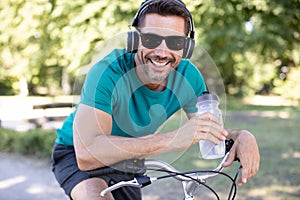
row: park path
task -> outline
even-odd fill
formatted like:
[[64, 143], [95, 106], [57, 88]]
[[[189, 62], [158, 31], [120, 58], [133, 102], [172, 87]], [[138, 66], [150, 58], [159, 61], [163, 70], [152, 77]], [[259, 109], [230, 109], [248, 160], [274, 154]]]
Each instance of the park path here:
[[[58, 185], [51, 171], [50, 165], [48, 160], [25, 156], [8, 153], [0, 152], [0, 200], [4, 199], [11, 200], [68, 200], [62, 189]], [[159, 187], [154, 187], [143, 190], [143, 200], [156, 200], [160, 198], [160, 192]], [[153, 195], [153, 189], [156, 191]]]
[[0, 152], [0, 199], [15, 200], [65, 200], [69, 199], [64, 195], [64, 193], [59, 187], [55, 180], [50, 168], [49, 162], [45, 160], [40, 160], [35, 158], [31, 158], [24, 156], [17, 155]]

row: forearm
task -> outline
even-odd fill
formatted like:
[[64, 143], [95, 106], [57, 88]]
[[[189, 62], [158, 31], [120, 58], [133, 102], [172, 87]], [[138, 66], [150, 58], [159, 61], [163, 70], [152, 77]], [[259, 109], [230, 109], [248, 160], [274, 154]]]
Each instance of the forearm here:
[[110, 165], [123, 160], [137, 158], [144, 158], [156, 155], [162, 154], [169, 150], [168, 145], [168, 141], [171, 141], [170, 132], [169, 134], [162, 134], [150, 135], [145, 137], [135, 138], [129, 138], [116, 136], [106, 135], [101, 134], [94, 138], [92, 142], [88, 144], [83, 142], [78, 136], [74, 138], [77, 155], [77, 158], [80, 169], [85, 170], [90, 170]]
[[193, 117], [188, 120], [179, 128], [170, 132], [162, 134], [155, 134], [137, 138], [131, 138], [115, 136], [111, 136], [112, 126], [112, 118], [109, 114], [85, 105], [79, 105], [74, 121], [73, 126], [74, 145], [78, 164], [80, 169], [85, 170], [89, 170], [113, 164], [119, 161], [134, 158], [143, 158], [162, 154], [168, 152], [181, 151], [185, 150], [200, 140], [207, 139], [215, 143], [216, 143], [220, 140], [225, 140], [227, 133], [222, 127], [218, 119], [214, 116], [208, 113], [195, 117]]

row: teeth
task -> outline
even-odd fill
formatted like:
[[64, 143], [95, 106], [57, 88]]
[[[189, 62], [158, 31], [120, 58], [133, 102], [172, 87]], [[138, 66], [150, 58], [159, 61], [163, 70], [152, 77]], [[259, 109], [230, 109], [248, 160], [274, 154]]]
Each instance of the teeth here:
[[157, 62], [153, 60], [152, 59], [153, 64], [157, 65], [158, 66], [164, 66], [169, 62], [162, 62], [164, 63]]

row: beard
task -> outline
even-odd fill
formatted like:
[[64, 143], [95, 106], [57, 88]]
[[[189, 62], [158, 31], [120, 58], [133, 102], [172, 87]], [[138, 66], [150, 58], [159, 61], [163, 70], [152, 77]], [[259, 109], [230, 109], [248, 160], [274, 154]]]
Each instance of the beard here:
[[154, 81], [155, 82], [160, 82], [166, 79], [171, 71], [172, 71], [172, 68], [170, 67], [168, 67], [167, 71], [166, 69], [163, 71], [158, 70], [150, 69], [151, 68], [147, 66], [147, 64], [142, 66], [143, 70], [149, 79], [150, 80]]
[[144, 73], [148, 78], [150, 81], [157, 82], [161, 82], [166, 79], [172, 70], [175, 65], [175, 59], [173, 58], [168, 58], [166, 57], [162, 58], [158, 56], [153, 56], [147, 55], [143, 57], [143, 65], [141, 66]]

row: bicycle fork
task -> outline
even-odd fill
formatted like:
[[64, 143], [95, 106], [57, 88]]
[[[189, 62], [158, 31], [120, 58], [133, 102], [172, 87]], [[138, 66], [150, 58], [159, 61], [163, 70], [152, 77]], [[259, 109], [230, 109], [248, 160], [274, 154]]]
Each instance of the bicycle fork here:
[[182, 181], [182, 183], [184, 194], [184, 199], [182, 200], [195, 200], [193, 196], [193, 193], [197, 187], [198, 186], [196, 182], [194, 181]]

